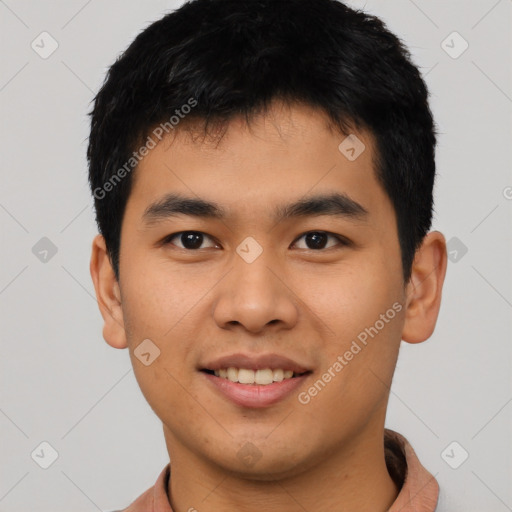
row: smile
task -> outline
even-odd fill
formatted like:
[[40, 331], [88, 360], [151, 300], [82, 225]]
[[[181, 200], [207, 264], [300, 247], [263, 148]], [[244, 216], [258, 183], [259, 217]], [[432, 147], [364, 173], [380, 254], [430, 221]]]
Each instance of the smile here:
[[[207, 379], [208, 385], [212, 387], [213, 391], [225, 400], [238, 406], [249, 408], [262, 408], [271, 406], [298, 392], [298, 390], [311, 373], [310, 371], [300, 374], [295, 374], [290, 370], [285, 371], [278, 369], [274, 370], [268, 369], [258, 370], [229, 368], [224, 370], [206, 371], [199, 372]], [[261, 379], [266, 382], [260, 384]], [[268, 382], [271, 376], [273, 381]], [[278, 380], [273, 380], [275, 375]]]
[[300, 374], [294, 374], [293, 370], [273, 369], [268, 368], [255, 370], [250, 369], [230, 367], [216, 370], [212, 373], [216, 376], [225, 379], [235, 383], [261, 385], [269, 385], [274, 382], [278, 382], [298, 376]]

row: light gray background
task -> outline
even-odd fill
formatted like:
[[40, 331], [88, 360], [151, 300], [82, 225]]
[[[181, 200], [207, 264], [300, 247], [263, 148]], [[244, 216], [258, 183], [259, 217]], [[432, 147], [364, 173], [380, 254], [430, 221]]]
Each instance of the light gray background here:
[[[2, 58], [0, 83], [2, 184], [0, 192], [1, 245], [0, 286], [1, 321], [0, 474], [0, 512], [49, 512], [111, 510], [125, 506], [152, 484], [168, 459], [160, 422], [146, 403], [136, 383], [127, 352], [115, 350], [102, 341], [102, 323], [89, 273], [90, 246], [96, 231], [87, 181], [85, 157], [90, 101], [102, 82], [107, 68], [141, 29], [182, 3], [178, 1], [75, 0], [48, 1], [0, 0]], [[351, 5], [381, 16], [406, 43], [425, 76], [431, 93], [431, 105], [441, 134], [437, 154], [436, 213], [433, 228], [442, 231], [448, 240], [457, 237], [469, 250], [449, 264], [438, 325], [430, 340], [417, 346], [403, 343], [392, 388], [387, 425], [408, 437], [422, 462], [439, 481], [443, 498], [455, 510], [497, 512], [512, 510], [511, 260], [512, 179], [511, 170], [512, 56], [511, 27], [512, 0], [435, 1], [429, 0], [350, 1]], [[43, 30], [49, 32], [60, 46], [48, 59], [42, 59], [30, 46]], [[469, 48], [455, 60], [440, 45], [455, 30], [469, 43]], [[60, 454], [46, 471], [30, 455], [45, 440]], [[59, 251], [44, 264], [31, 250], [42, 237], [48, 237]], [[460, 444], [447, 451], [453, 465], [466, 450], [470, 457], [455, 470], [440, 455], [453, 440]], [[457, 52], [461, 42], [452, 38], [447, 43]]]

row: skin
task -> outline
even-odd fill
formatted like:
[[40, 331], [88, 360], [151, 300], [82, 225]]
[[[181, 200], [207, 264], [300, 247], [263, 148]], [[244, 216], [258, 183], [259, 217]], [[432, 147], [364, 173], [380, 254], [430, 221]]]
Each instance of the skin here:
[[[430, 338], [438, 316], [447, 261], [445, 237], [437, 231], [429, 232], [417, 252], [410, 281], [404, 285], [394, 208], [373, 173], [374, 142], [367, 132], [354, 132], [367, 148], [355, 161], [350, 161], [337, 149], [344, 136], [329, 128], [325, 115], [305, 105], [284, 106], [275, 102], [270, 111], [255, 118], [249, 126], [239, 118], [231, 121], [221, 142], [193, 139], [182, 129], [152, 149], [137, 168], [122, 224], [119, 283], [115, 278], [102, 236], [95, 236], [90, 267], [104, 324], [103, 337], [112, 347], [129, 349], [136, 378], [147, 401], [161, 420], [173, 470], [168, 492], [174, 512], [184, 512], [193, 507], [200, 512], [237, 510], [252, 511], [386, 511], [399, 492], [385, 468], [383, 430], [390, 387], [401, 339], [414, 344]], [[237, 406], [218, 393], [197, 369], [202, 362], [235, 352], [282, 354], [310, 367], [313, 372], [297, 393], [265, 409], [251, 409]], [[335, 191], [346, 194], [369, 210], [367, 221], [322, 216], [293, 218], [276, 224], [271, 215], [273, 207], [316, 193]], [[224, 221], [186, 216], [172, 217], [148, 227], [141, 220], [146, 207], [170, 191], [217, 202], [230, 212]], [[350, 346], [360, 332], [373, 324], [396, 302], [404, 307], [307, 405], [296, 399], [299, 391], [307, 390]], [[162, 353], [147, 367], [134, 356], [135, 348], [148, 337]], [[238, 245], [250, 235], [264, 250], [250, 265], [235, 252]], [[200, 249], [185, 249], [179, 236], [163, 244], [167, 235], [192, 230], [206, 234]], [[346, 237], [352, 244], [342, 246], [336, 238], [327, 237], [325, 248], [314, 249], [303, 235], [311, 231], [322, 231]], [[248, 467], [236, 454], [249, 441], [261, 454], [256, 463]]]

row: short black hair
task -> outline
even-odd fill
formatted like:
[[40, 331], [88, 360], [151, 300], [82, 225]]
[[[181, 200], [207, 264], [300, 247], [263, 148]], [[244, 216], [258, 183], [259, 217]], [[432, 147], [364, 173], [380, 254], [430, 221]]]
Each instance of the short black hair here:
[[203, 127], [206, 135], [209, 126], [224, 126], [236, 116], [245, 116], [248, 123], [256, 113], [265, 112], [274, 100], [308, 105], [323, 111], [343, 135], [361, 129], [371, 134], [375, 143], [374, 165], [377, 178], [392, 202], [396, 215], [404, 282], [409, 282], [414, 254], [430, 228], [432, 218], [436, 132], [428, 101], [428, 90], [406, 47], [379, 18], [349, 7], [337, 0], [192, 0], [148, 26], [134, 40], [109, 69], [103, 85], [94, 99], [88, 148], [89, 180], [94, 198], [98, 228], [104, 238], [115, 273], [119, 280], [120, 234], [125, 209], [140, 153], [135, 151], [151, 132], [160, 134], [192, 124]]

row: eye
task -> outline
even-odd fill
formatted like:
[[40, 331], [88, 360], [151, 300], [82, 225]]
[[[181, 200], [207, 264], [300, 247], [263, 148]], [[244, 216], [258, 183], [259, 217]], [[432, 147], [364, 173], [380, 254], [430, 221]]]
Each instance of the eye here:
[[[164, 238], [162, 242], [165, 245], [171, 244], [186, 250], [198, 250], [210, 247], [218, 247], [218, 244], [210, 237], [204, 233], [197, 231], [184, 231], [171, 234]], [[311, 231], [304, 234], [293, 243], [296, 244], [298, 240], [305, 239], [306, 247], [299, 247], [300, 249], [313, 250], [317, 250], [327, 249], [337, 245], [346, 246], [350, 245], [350, 241], [339, 235], [323, 231]], [[205, 240], [210, 240], [211, 244], [206, 247], [201, 247]], [[339, 243], [328, 245], [329, 238]], [[177, 243], [172, 241], [177, 239]]]
[[311, 231], [304, 234], [299, 238], [297, 240], [304, 238], [306, 243], [310, 247], [302, 247], [303, 249], [318, 250], [329, 248], [336, 244], [331, 245], [326, 247], [327, 241], [330, 238], [338, 241], [338, 245], [347, 246], [351, 243], [348, 240], [338, 235], [322, 231]]
[[177, 244], [172, 243], [172, 240], [177, 238], [182, 245], [177, 245], [180, 248], [188, 250], [197, 250], [203, 248], [201, 245], [205, 239], [212, 240], [213, 244], [209, 246], [214, 248], [217, 244], [207, 235], [201, 232], [197, 231], [184, 231], [169, 235], [162, 241], [164, 245], [169, 244], [175, 245]]

